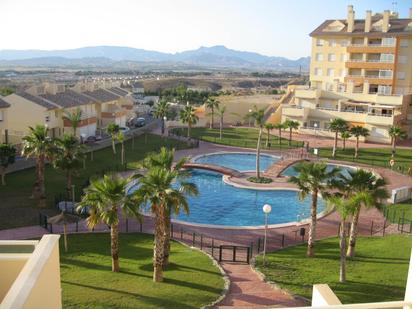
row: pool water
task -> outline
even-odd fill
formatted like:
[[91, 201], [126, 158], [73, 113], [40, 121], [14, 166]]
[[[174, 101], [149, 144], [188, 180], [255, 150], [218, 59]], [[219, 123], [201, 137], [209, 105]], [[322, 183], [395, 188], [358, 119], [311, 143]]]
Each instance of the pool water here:
[[[341, 172], [340, 173], [345, 176], [347, 177], [350, 176], [348, 171], [354, 170], [354, 168], [347, 166], [343, 166], [331, 164], [328, 164], [327, 167], [327, 171], [331, 171], [332, 169], [336, 167], [340, 168]], [[282, 176], [296, 176], [299, 174], [295, 171], [294, 166], [295, 165], [293, 165], [289, 167], [282, 172]]]
[[[235, 169], [239, 171], [251, 171], [256, 170], [256, 154], [250, 153], [215, 153], [195, 158], [194, 162], [199, 163], [211, 164], [230, 168]], [[271, 165], [279, 160], [279, 158], [271, 155], [261, 154], [260, 157], [260, 170], [264, 171], [271, 166]]]
[[[310, 199], [299, 201], [296, 191], [284, 190], [254, 190], [237, 188], [227, 184], [222, 181], [222, 175], [214, 172], [196, 170], [192, 170], [190, 181], [194, 183], [198, 186], [200, 194], [196, 197], [188, 197], [188, 201], [190, 206], [190, 214], [188, 215], [181, 213], [173, 217], [179, 220], [193, 223], [232, 226], [260, 226], [264, 224], [264, 215], [262, 210], [262, 206], [267, 203], [272, 206], [272, 211], [269, 215], [268, 220], [268, 224], [277, 224], [291, 222], [309, 217], [310, 213]], [[319, 213], [325, 209], [325, 203], [320, 198], [318, 208]], [[136, 186], [131, 188], [131, 191], [136, 190]]]

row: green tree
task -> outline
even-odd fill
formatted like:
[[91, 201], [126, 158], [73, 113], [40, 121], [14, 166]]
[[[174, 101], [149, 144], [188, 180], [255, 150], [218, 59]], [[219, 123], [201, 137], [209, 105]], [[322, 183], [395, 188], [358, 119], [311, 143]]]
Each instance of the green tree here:
[[352, 136], [350, 132], [351, 131], [343, 131], [342, 133], [341, 131], [341, 136], [343, 144], [342, 145], [342, 150], [345, 150], [346, 148], [346, 140], [350, 138]]
[[134, 201], [139, 205], [150, 205], [150, 209], [154, 217], [155, 224], [154, 231], [154, 251], [153, 264], [154, 268], [153, 279], [154, 283], [163, 281], [163, 269], [165, 265], [165, 248], [168, 246], [166, 242], [168, 230], [167, 219], [171, 212], [182, 209], [187, 213], [189, 212], [189, 207], [186, 196], [197, 194], [197, 189], [192, 183], [177, 182], [179, 175], [179, 171], [160, 166], [154, 166], [148, 170], [146, 174], [138, 178], [139, 187], [133, 194]]
[[256, 151], [256, 178], [260, 179], [260, 150], [262, 134], [264, 126], [264, 119], [265, 109], [258, 109], [256, 105], [255, 105], [253, 111], [249, 112], [247, 116], [254, 120], [255, 125], [258, 126], [259, 130], [258, 138], [257, 142]]
[[335, 133], [334, 140], [333, 150], [332, 155], [334, 158], [336, 155], [337, 145], [338, 139], [338, 135], [339, 133], [347, 131], [349, 127], [348, 128], [348, 123], [343, 119], [339, 118], [335, 118], [330, 122], [329, 127], [330, 130]]
[[392, 159], [395, 155], [396, 151], [396, 144], [398, 140], [406, 139], [407, 137], [407, 133], [401, 127], [394, 125], [395, 126], [391, 126], [388, 131], [390, 138], [391, 136], [392, 154]]
[[356, 140], [355, 153], [355, 158], [358, 158], [359, 144], [359, 138], [362, 137], [367, 137], [369, 134], [369, 130], [366, 128], [358, 125], [351, 128], [350, 131], [353, 136], [355, 136]]
[[167, 117], [169, 112], [169, 104], [166, 99], [161, 99], [154, 107], [154, 116], [159, 119], [161, 119], [162, 125], [161, 129], [161, 133], [164, 134], [165, 130], [165, 117]]
[[16, 154], [16, 149], [13, 145], [7, 144], [0, 144], [0, 172], [2, 185], [6, 185], [5, 177], [6, 173], [7, 167], [15, 162]]
[[75, 111], [71, 112], [66, 112], [65, 114], [65, 118], [69, 121], [71, 125], [73, 130], [73, 133], [76, 137], [77, 133], [77, 129], [82, 119], [82, 110], [79, 108], [78, 107]]
[[54, 167], [60, 169], [66, 173], [67, 182], [66, 187], [68, 197], [70, 197], [72, 193], [72, 178], [74, 173], [82, 167], [82, 163], [85, 157], [85, 148], [81, 145], [76, 137], [72, 135], [65, 134], [61, 139], [56, 139], [56, 153], [53, 162]]
[[298, 175], [299, 176], [293, 176], [289, 178], [289, 182], [298, 186], [300, 200], [304, 200], [309, 195], [311, 195], [311, 209], [310, 224], [308, 238], [307, 257], [314, 257], [314, 246], [316, 237], [318, 195], [327, 195], [327, 191], [330, 182], [340, 171], [340, 169], [335, 168], [328, 170], [326, 163], [303, 162], [296, 165], [294, 168]]
[[284, 123], [285, 128], [288, 128], [289, 130], [289, 146], [291, 145], [292, 141], [292, 130], [297, 130], [299, 127], [299, 122], [292, 120], [286, 120]]
[[48, 127], [44, 125], [36, 125], [34, 128], [29, 126], [29, 134], [23, 137], [23, 144], [22, 155], [28, 158], [36, 158], [36, 167], [35, 171], [36, 179], [32, 191], [32, 197], [38, 199], [40, 208], [46, 206], [45, 176], [45, 164], [47, 159], [51, 159], [55, 152], [55, 144], [53, 139], [48, 136]]
[[187, 124], [187, 136], [190, 140], [190, 135], [192, 126], [196, 124], [199, 119], [195, 112], [195, 109], [190, 105], [186, 105], [180, 112], [180, 119], [182, 122]]
[[111, 136], [113, 154], [116, 154], [116, 148], [115, 143], [118, 137], [120, 131], [120, 127], [118, 124], [114, 123], [109, 123], [106, 129], [107, 133]]
[[79, 211], [85, 210], [89, 212], [87, 223], [90, 228], [94, 228], [97, 224], [102, 223], [110, 226], [111, 251], [112, 263], [112, 272], [119, 272], [119, 213], [121, 212], [123, 217], [131, 216], [141, 219], [136, 205], [133, 201], [132, 196], [128, 194], [127, 190], [130, 180], [113, 175], [106, 175], [101, 179], [92, 180], [90, 186], [86, 188], [81, 201], [77, 209]]
[[285, 124], [283, 123], [278, 123], [273, 126], [275, 127], [273, 128], [278, 129], [279, 135], [278, 133], [279, 137], [278, 144], [281, 145], [282, 135], [282, 130], [286, 128]]
[[267, 131], [266, 147], [269, 147], [270, 137], [270, 130], [274, 129], [275, 127], [275, 125], [270, 123], [265, 123], [265, 128]]
[[217, 109], [219, 107], [220, 103], [216, 99], [211, 97], [212, 98], [208, 98], [205, 104], [205, 107], [210, 110], [210, 117], [211, 115], [210, 124], [210, 129], [214, 128], [213, 127], [214, 121], [214, 115], [215, 109]]
[[224, 116], [226, 112], [226, 106], [222, 106], [217, 108], [216, 112], [219, 118], [219, 135], [220, 139], [222, 139], [223, 131], [224, 120]]

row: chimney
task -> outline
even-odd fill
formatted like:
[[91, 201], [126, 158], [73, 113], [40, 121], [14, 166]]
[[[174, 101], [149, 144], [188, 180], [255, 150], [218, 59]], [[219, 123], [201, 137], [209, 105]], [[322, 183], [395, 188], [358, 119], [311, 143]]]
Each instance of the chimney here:
[[389, 28], [389, 22], [390, 12], [389, 10], [385, 10], [383, 14], [382, 27], [382, 32], [388, 32]]
[[347, 28], [347, 32], [353, 32], [354, 24], [355, 13], [353, 9], [353, 5], [348, 5], [347, 20], [347, 24], [348, 24]]
[[371, 22], [372, 12], [371, 10], [367, 10], [366, 12], [365, 23], [365, 27], [364, 31], [366, 32], [370, 32], [371, 26]]

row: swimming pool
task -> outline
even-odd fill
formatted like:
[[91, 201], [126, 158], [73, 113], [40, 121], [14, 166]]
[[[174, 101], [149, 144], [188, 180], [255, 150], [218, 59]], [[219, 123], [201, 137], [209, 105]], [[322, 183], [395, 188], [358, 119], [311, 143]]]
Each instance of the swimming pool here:
[[[256, 154], [252, 153], [223, 153], [215, 153], [199, 156], [194, 158], [193, 161], [197, 163], [211, 164], [230, 168], [235, 169], [239, 171], [251, 171], [256, 170]], [[264, 171], [271, 165], [279, 160], [279, 157], [274, 156], [265, 154], [260, 154], [260, 170]]]
[[[327, 171], [331, 171], [332, 169], [337, 167], [341, 169], [341, 174], [345, 176], [349, 176], [349, 175], [348, 171], [355, 170], [355, 168], [353, 167], [348, 166], [331, 164], [327, 164]], [[296, 165], [291, 165], [293, 166], [290, 166], [281, 173], [282, 176], [296, 176], [299, 174], [295, 171], [294, 166]]]

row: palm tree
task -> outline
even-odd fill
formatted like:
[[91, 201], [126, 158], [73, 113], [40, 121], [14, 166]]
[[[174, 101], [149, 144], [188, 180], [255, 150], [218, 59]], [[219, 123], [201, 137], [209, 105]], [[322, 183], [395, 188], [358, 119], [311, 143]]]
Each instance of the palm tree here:
[[282, 130], [286, 128], [286, 125], [283, 123], [277, 123], [279, 124], [275, 124], [274, 127], [276, 129], [278, 129], [279, 134], [279, 138], [278, 143], [280, 146], [281, 142], [281, 138], [282, 140], [281, 134], [282, 136]]
[[317, 210], [318, 196], [319, 194], [326, 195], [326, 191], [329, 186], [329, 182], [341, 171], [337, 168], [328, 170], [326, 163], [303, 162], [296, 165], [294, 168], [298, 175], [299, 176], [293, 176], [289, 178], [289, 182], [295, 184], [299, 189], [299, 199], [303, 200], [310, 194], [312, 199], [311, 204], [311, 215], [308, 237], [307, 257], [314, 257], [314, 243], [316, 239]]
[[336, 152], [338, 139], [338, 134], [340, 133], [348, 130], [348, 126], [347, 122], [343, 119], [339, 118], [336, 118], [332, 120], [329, 125], [329, 129], [333, 132], [335, 132], [333, 149], [332, 156], [334, 157], [336, 156]]
[[70, 135], [64, 134], [61, 139], [56, 139], [56, 154], [53, 163], [54, 167], [58, 168], [66, 172], [66, 176], [67, 180], [66, 187], [68, 197], [70, 197], [72, 193], [72, 177], [74, 172], [82, 167], [82, 165], [85, 155], [84, 151], [84, 147], [80, 144], [78, 140], [74, 135]]
[[190, 134], [192, 125], [196, 124], [199, 119], [195, 112], [195, 109], [190, 105], [186, 105], [180, 112], [180, 118], [182, 122], [183, 123], [187, 123], [187, 136], [189, 140], [190, 138]]
[[358, 193], [362, 193], [363, 199], [358, 198], [358, 202], [354, 211], [351, 223], [349, 245], [347, 255], [349, 257], [353, 257], [355, 253], [355, 249], [358, 230], [358, 224], [361, 207], [363, 206], [368, 208], [375, 207], [379, 209], [381, 208], [381, 202], [389, 196], [389, 195], [385, 187], [386, 181], [382, 178], [375, 176], [372, 172], [361, 169], [353, 170], [354, 171], [348, 170], [349, 175], [340, 174], [338, 178], [333, 180], [333, 186], [339, 189], [348, 198]]
[[260, 148], [261, 140], [264, 124], [264, 119], [265, 109], [258, 109], [256, 105], [255, 105], [253, 110], [249, 113], [248, 112], [248, 117], [249, 117], [254, 120], [255, 125], [259, 126], [259, 131], [256, 150], [256, 178], [260, 179]]
[[274, 129], [275, 127], [275, 125], [270, 123], [266, 123], [264, 126], [267, 131], [266, 147], [269, 147], [270, 135], [270, 130]]
[[219, 117], [219, 135], [220, 139], [222, 139], [222, 135], [224, 122], [224, 117], [226, 110], [226, 106], [220, 106], [222, 107], [218, 107], [216, 112]]
[[189, 212], [189, 206], [186, 197], [188, 195], [193, 195], [197, 194], [197, 187], [190, 183], [180, 182], [176, 186], [179, 176], [179, 172], [175, 170], [170, 170], [161, 166], [154, 166], [148, 170], [146, 174], [138, 178], [139, 183], [139, 187], [133, 194], [133, 200], [139, 205], [150, 205], [150, 209], [153, 214], [155, 219], [154, 236], [154, 249], [153, 264], [154, 268], [153, 279], [154, 283], [163, 281], [163, 271], [165, 259], [165, 253], [168, 225], [168, 217], [174, 211], [182, 209], [187, 213]]
[[132, 216], [140, 218], [137, 206], [132, 200], [132, 196], [128, 194], [127, 187], [130, 180], [113, 175], [104, 175], [103, 179], [92, 180], [90, 186], [85, 189], [85, 193], [77, 209], [79, 211], [88, 210], [89, 214], [87, 221], [89, 228], [94, 228], [97, 224], [102, 223], [110, 226], [111, 247], [112, 267], [112, 272], [119, 272], [119, 211], [125, 216]]
[[119, 132], [120, 132], [120, 127], [118, 124], [114, 123], [109, 123], [106, 129], [107, 133], [111, 136], [112, 142], [112, 146], [113, 154], [117, 154], [116, 153], [115, 141], [117, 140]]
[[32, 191], [32, 197], [38, 199], [39, 199], [39, 206], [44, 207], [46, 202], [45, 183], [45, 166], [46, 160], [52, 158], [54, 153], [55, 149], [54, 141], [48, 136], [48, 127], [44, 125], [36, 125], [34, 128], [29, 126], [29, 134], [23, 137], [23, 144], [22, 155], [28, 158], [36, 158], [36, 167], [35, 171], [36, 179]]
[[292, 139], [292, 130], [297, 130], [299, 127], [299, 122], [292, 120], [286, 120], [284, 124], [285, 128], [289, 128], [289, 146], [291, 145]]
[[401, 127], [394, 125], [395, 126], [391, 126], [388, 131], [391, 138], [392, 152], [392, 159], [395, 155], [396, 151], [396, 144], [399, 139], [406, 139], [407, 137], [407, 133]]
[[213, 127], [214, 119], [214, 111], [219, 107], [220, 103], [216, 99], [211, 97], [212, 98], [208, 98], [205, 104], [205, 107], [209, 109], [210, 109], [211, 113], [210, 111], [211, 118], [210, 123], [210, 129], [214, 128]]
[[366, 137], [369, 135], [369, 131], [367, 128], [357, 125], [359, 126], [355, 126], [350, 129], [351, 134], [356, 137], [355, 156], [355, 158], [358, 158], [359, 144], [359, 137]]
[[6, 171], [7, 167], [15, 162], [16, 154], [16, 149], [13, 145], [5, 144], [6, 143], [2, 144], [0, 142], [0, 169], [1, 181], [2, 185], [6, 185], [5, 178]]
[[116, 139], [120, 142], [121, 146], [121, 164], [124, 165], [125, 161], [125, 150], [124, 145], [125, 137], [123, 133], [121, 132], [120, 131], [117, 135]]
[[342, 146], [342, 150], [345, 150], [346, 148], [346, 140], [350, 138], [351, 136], [351, 135], [350, 131], [346, 131], [348, 130], [341, 132], [341, 136], [343, 144]]
[[154, 107], [154, 116], [162, 121], [161, 133], [164, 134], [165, 130], [165, 117], [167, 116], [169, 109], [169, 104], [166, 99], [161, 99]]
[[71, 112], [67, 112], [65, 113], [65, 117], [70, 123], [73, 129], [73, 133], [76, 137], [77, 129], [77, 128], [82, 119], [82, 110], [78, 107], [75, 111]]

